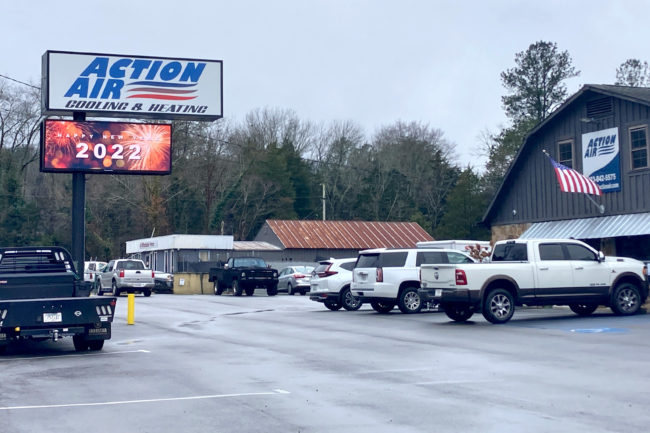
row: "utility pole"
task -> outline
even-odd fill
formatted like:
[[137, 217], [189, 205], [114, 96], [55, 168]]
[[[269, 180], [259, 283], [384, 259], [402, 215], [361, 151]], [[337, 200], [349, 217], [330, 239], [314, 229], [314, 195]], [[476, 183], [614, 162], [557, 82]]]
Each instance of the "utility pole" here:
[[322, 220], [325, 221], [326, 219], [326, 206], [325, 185], [323, 182], [322, 187]]

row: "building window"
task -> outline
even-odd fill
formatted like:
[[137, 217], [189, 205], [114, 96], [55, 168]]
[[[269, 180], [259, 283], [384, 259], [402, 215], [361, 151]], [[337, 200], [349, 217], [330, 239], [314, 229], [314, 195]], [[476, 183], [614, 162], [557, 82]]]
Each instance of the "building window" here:
[[565, 140], [567, 141], [562, 141], [558, 143], [558, 152], [559, 158], [558, 162], [566, 167], [573, 168], [573, 140]]
[[647, 132], [647, 126], [630, 128], [630, 137], [631, 159], [631, 168], [634, 169], [643, 168], [648, 166]]
[[210, 251], [208, 250], [200, 250], [199, 253], [199, 262], [206, 262], [210, 260], [209, 255], [210, 257]]

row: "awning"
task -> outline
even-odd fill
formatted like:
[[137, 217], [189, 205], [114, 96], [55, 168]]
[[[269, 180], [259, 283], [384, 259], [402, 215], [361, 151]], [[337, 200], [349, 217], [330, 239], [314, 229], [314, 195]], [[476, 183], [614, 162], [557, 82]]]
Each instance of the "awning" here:
[[590, 218], [533, 223], [530, 228], [523, 233], [519, 238], [526, 239], [536, 238], [551, 239], [573, 238], [578, 239], [608, 238], [624, 236], [650, 235], [650, 213], [639, 213], [637, 214], [619, 215]]

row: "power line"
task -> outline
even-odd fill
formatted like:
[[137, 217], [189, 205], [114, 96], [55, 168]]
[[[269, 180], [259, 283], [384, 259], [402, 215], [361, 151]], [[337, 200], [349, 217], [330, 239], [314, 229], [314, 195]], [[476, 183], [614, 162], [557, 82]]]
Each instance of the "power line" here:
[[35, 86], [31, 84], [18, 80], [4, 75], [0, 74], [0, 77], [10, 80], [23, 85], [31, 87], [35, 89], [40, 90], [40, 87]]

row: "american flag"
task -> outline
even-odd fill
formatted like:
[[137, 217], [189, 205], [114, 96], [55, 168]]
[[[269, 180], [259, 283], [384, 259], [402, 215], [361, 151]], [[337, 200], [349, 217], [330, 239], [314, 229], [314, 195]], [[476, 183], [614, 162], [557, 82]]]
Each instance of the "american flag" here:
[[554, 168], [560, 187], [563, 192], [574, 192], [597, 195], [600, 196], [602, 192], [598, 185], [594, 181], [578, 172], [555, 161], [549, 156], [549, 158]]

